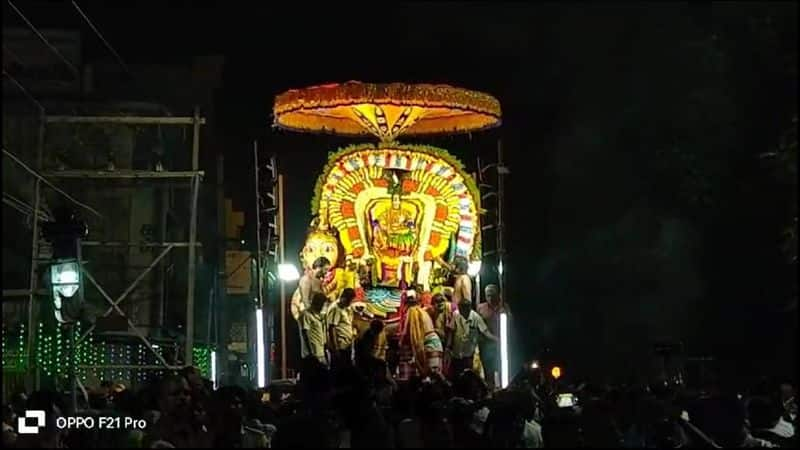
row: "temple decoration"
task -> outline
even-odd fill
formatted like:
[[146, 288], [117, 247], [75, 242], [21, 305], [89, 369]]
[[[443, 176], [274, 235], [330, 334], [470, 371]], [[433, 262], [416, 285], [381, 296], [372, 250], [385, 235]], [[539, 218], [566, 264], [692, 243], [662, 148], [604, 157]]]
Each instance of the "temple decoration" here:
[[301, 256], [307, 268], [320, 256], [326, 256], [334, 266], [324, 283], [330, 298], [335, 299], [344, 287], [354, 287], [358, 292], [358, 307], [372, 316], [384, 318], [391, 322], [398, 320], [403, 290], [410, 288], [428, 292], [444, 283], [453, 258], [460, 256], [473, 261], [481, 260], [480, 193], [474, 180], [459, 161], [445, 150], [429, 146], [400, 144], [395, 141], [398, 136], [469, 132], [499, 125], [501, 114], [499, 102], [489, 95], [444, 85], [371, 84], [349, 82], [289, 91], [277, 96], [274, 107], [275, 125], [286, 129], [305, 131], [320, 131], [353, 136], [373, 134], [381, 143], [355, 145], [333, 152], [317, 181], [311, 207], [314, 220]]
[[304, 251], [304, 264], [309, 265], [317, 256], [325, 256], [336, 262], [340, 243], [344, 255], [367, 268], [366, 284], [384, 289], [366, 293], [367, 309], [371, 313], [382, 317], [394, 313], [399, 305], [399, 295], [388, 288], [416, 285], [430, 287], [432, 274], [442, 266], [440, 262], [459, 255], [474, 260], [480, 259], [480, 197], [475, 182], [456, 159], [443, 150], [429, 146], [379, 145], [364, 144], [345, 148], [331, 155], [328, 164], [318, 179], [311, 212], [318, 217], [318, 229], [309, 234]]
[[336, 266], [339, 261], [339, 243], [336, 235], [331, 233], [326, 230], [313, 230], [307, 237], [301, 256], [303, 268], [310, 269], [316, 259], [325, 256], [332, 265]]
[[357, 136], [373, 134], [383, 141], [392, 141], [401, 134], [408, 135], [446, 134], [468, 132], [499, 126], [501, 111], [499, 102], [491, 95], [445, 85], [418, 84], [412, 85], [399, 83], [383, 84], [371, 84], [352, 81], [341, 84], [331, 84], [287, 91], [276, 98], [274, 109], [275, 125], [289, 130], [327, 132], [343, 135]]

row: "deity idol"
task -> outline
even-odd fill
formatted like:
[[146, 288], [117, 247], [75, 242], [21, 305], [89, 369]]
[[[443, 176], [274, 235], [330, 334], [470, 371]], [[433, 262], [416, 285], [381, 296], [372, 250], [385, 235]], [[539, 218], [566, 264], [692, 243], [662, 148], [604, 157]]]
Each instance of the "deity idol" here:
[[400, 195], [396, 193], [391, 196], [390, 203], [383, 199], [376, 201], [370, 210], [369, 219], [372, 237], [371, 242], [373, 251], [378, 260], [376, 265], [377, 275], [380, 284], [396, 286], [402, 281], [408, 283], [412, 282], [412, 266], [418, 242], [420, 207], [413, 202], [402, 199]]
[[326, 257], [332, 264], [331, 269], [323, 280], [323, 289], [330, 302], [336, 302], [345, 288], [352, 288], [356, 290], [358, 299], [363, 297], [359, 272], [360, 267], [357, 261], [349, 255], [345, 257], [344, 267], [336, 267], [339, 257], [339, 243], [336, 235], [318, 228], [308, 234], [302, 253], [302, 259], [305, 270], [309, 270], [311, 264], [320, 257]]

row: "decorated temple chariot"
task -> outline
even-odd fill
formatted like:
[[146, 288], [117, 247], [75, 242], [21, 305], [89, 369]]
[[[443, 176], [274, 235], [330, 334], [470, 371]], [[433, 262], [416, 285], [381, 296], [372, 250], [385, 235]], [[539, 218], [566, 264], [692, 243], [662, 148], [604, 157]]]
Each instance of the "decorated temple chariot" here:
[[322, 255], [333, 264], [324, 282], [325, 292], [334, 302], [344, 288], [351, 287], [357, 291], [356, 309], [362, 321], [380, 317], [390, 326], [397, 322], [404, 290], [411, 289], [428, 295], [446, 287], [454, 264], [460, 257], [469, 262], [481, 260], [481, 206], [478, 186], [463, 164], [444, 149], [420, 144], [401, 144], [396, 140], [400, 137], [471, 132], [498, 126], [501, 118], [500, 103], [490, 95], [444, 85], [408, 84], [372, 84], [349, 82], [287, 91], [276, 98], [274, 108], [275, 125], [281, 128], [305, 132], [323, 132], [349, 136], [374, 136], [378, 143], [356, 144], [331, 153], [317, 180], [311, 205], [312, 222], [300, 258], [306, 270]]

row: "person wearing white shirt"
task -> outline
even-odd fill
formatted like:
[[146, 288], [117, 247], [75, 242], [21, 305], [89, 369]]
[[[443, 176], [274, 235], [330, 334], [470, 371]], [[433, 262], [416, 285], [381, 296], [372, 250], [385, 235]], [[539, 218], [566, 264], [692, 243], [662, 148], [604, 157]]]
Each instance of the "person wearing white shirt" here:
[[458, 304], [458, 308], [453, 317], [453, 322], [454, 328], [452, 348], [452, 374], [456, 377], [461, 374], [464, 370], [471, 369], [476, 348], [478, 344], [478, 340], [480, 336], [493, 341], [498, 340], [490, 331], [487, 325], [481, 316], [471, 308], [471, 303], [468, 299], [464, 299]]

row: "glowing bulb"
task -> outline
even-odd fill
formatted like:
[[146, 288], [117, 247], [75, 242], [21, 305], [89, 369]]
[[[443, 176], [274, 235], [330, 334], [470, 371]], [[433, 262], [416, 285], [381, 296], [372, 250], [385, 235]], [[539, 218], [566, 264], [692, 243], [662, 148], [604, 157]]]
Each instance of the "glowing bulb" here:
[[299, 271], [295, 265], [290, 263], [283, 263], [278, 265], [278, 275], [280, 280], [289, 282], [293, 281], [297, 281], [300, 277]]

